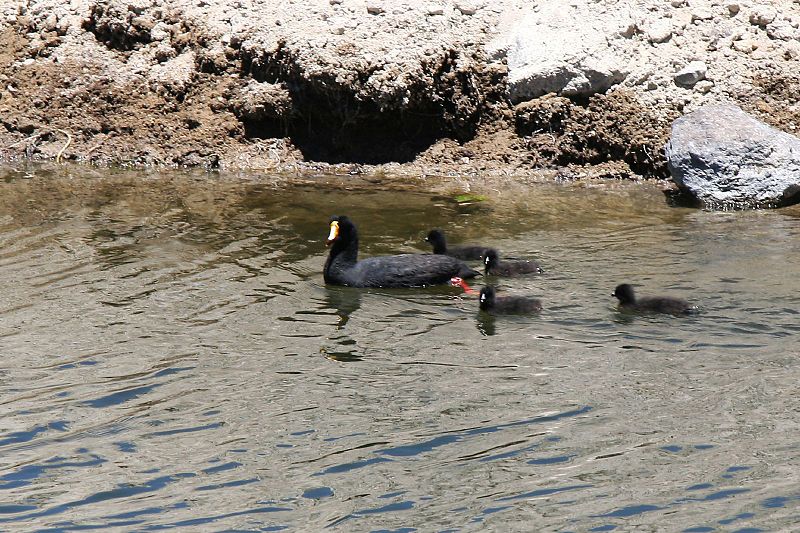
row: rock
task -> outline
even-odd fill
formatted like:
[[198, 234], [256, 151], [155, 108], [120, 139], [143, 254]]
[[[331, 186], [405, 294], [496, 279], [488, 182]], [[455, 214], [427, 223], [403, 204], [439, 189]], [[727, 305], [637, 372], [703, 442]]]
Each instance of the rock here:
[[704, 20], [709, 20], [713, 19], [713, 15], [708, 9], [702, 8], [698, 8], [692, 12], [691, 17], [692, 22], [699, 20], [703, 21]]
[[677, 85], [688, 87], [692, 87], [699, 81], [705, 79], [707, 68], [706, 63], [699, 61], [692, 61], [674, 75], [674, 80]]
[[477, 13], [479, 6], [476, 4], [468, 0], [463, 0], [456, 2], [455, 7], [459, 11], [464, 15], [468, 15], [469, 16], [474, 15]]
[[368, 5], [367, 6], [367, 12], [370, 14], [374, 15], [378, 15], [384, 13], [385, 11], [384, 7], [380, 5], [374, 4], [370, 4]]
[[771, 39], [786, 41], [795, 40], [799, 37], [797, 31], [788, 20], [783, 19], [781, 20], [775, 20], [766, 26], [767, 34]]
[[745, 53], [750, 53], [758, 48], [758, 43], [751, 39], [744, 39], [740, 40], [737, 40], [732, 43], [732, 47], [737, 51]]
[[707, 80], [701, 80], [694, 86], [694, 90], [702, 94], [706, 94], [711, 91], [714, 86], [714, 82]]
[[[595, 12], [573, 5], [565, 8], [561, 1], [542, 4], [523, 18], [510, 31], [510, 35], [502, 35], [496, 40], [504, 44], [508, 70], [509, 95], [514, 104], [552, 92], [560, 94], [585, 96], [604, 91], [624, 80], [630, 71], [633, 61], [625, 55], [630, 41], [620, 35], [629, 20], [635, 18], [621, 10], [598, 17]], [[488, 50], [491, 57], [493, 45], [489, 45]]]
[[772, 22], [776, 18], [777, 14], [776, 10], [772, 6], [764, 5], [754, 6], [749, 18], [751, 24], [765, 27]]
[[740, 10], [740, 4], [737, 2], [729, 2], [726, 6], [731, 16], [734, 16], [738, 14]]
[[674, 182], [683, 190], [691, 194], [707, 207], [779, 207], [800, 202], [800, 139], [770, 126], [749, 115], [733, 104], [705, 106], [676, 120], [672, 126], [671, 137], [665, 148], [667, 163]]
[[672, 24], [669, 20], [661, 19], [645, 29], [649, 41], [654, 44], [668, 41], [672, 35]]

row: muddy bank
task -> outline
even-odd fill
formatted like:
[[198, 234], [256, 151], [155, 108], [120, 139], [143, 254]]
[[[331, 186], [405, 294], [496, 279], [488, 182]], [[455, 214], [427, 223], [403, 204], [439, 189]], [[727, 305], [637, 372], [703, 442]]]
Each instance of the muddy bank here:
[[[797, 3], [673, 2], [572, 2], [575, 17], [555, 9], [556, 3], [444, 1], [427, 4], [329, 0], [314, 2], [228, 0], [223, 2], [74, 0], [68, 5], [52, 0], [0, 7], [0, 158], [86, 162], [101, 165], [182, 166], [258, 170], [332, 169], [339, 172], [381, 172], [419, 174], [531, 174], [552, 168], [567, 176], [666, 177], [663, 149], [673, 119], [703, 103], [734, 100], [764, 120], [792, 134], [800, 118], [798, 71], [800, 7]], [[526, 42], [526, 23], [544, 28], [550, 22], [547, 45]], [[581, 33], [602, 38], [600, 49]]]

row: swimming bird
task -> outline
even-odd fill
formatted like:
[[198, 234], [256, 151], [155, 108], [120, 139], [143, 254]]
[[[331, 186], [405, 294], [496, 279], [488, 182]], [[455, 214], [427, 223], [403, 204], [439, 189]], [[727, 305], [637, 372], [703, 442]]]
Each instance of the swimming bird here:
[[448, 246], [443, 232], [438, 229], [433, 229], [428, 234], [425, 240], [433, 245], [433, 253], [435, 254], [451, 256], [463, 260], [480, 260], [488, 247], [478, 245], [464, 246]]
[[493, 249], [487, 249], [483, 258], [485, 266], [484, 272], [486, 275], [513, 276], [520, 274], [537, 273], [542, 273], [543, 271], [537, 262], [526, 260], [500, 260], [497, 250]]
[[653, 313], [660, 313], [677, 315], [688, 314], [695, 310], [689, 303], [681, 299], [669, 297], [644, 297], [636, 299], [633, 287], [629, 284], [620, 284], [615, 289], [613, 294], [619, 301], [618, 308], [622, 311], [630, 312]]
[[479, 306], [480, 310], [493, 314], [521, 314], [538, 312], [542, 310], [542, 306], [540, 300], [532, 298], [520, 296], [516, 296], [496, 297], [495, 287], [490, 286], [486, 286], [481, 289], [479, 299]]
[[471, 278], [481, 274], [455, 258], [443, 255], [407, 254], [373, 257], [358, 262], [358, 232], [354, 223], [345, 215], [332, 217], [330, 223], [330, 233], [326, 243], [330, 246], [330, 252], [324, 266], [324, 281], [329, 284], [357, 287], [419, 287], [438, 284], [447, 284], [452, 277]]

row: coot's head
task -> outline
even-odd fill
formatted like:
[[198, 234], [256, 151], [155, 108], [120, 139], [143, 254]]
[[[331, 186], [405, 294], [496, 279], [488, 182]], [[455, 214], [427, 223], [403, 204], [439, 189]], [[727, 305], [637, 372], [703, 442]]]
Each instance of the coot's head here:
[[428, 242], [433, 245], [433, 249], [435, 254], [441, 254], [445, 253], [446, 249], [446, 242], [445, 237], [442, 231], [438, 229], [434, 229], [430, 231], [425, 239]]
[[479, 306], [481, 310], [486, 310], [490, 309], [494, 307], [495, 301], [495, 290], [493, 286], [486, 286], [481, 289], [479, 299]]
[[354, 238], [356, 234], [356, 228], [352, 221], [345, 215], [339, 215], [337, 216], [332, 216], [330, 220], [330, 230], [329, 235], [326, 241], [326, 245], [330, 245], [336, 241], [348, 242]]
[[432, 229], [428, 234], [425, 239], [428, 242], [435, 244], [440, 242], [444, 242], [444, 235], [442, 231], [438, 229]]
[[493, 249], [487, 249], [483, 255], [483, 261], [486, 267], [486, 271], [487, 271], [497, 264], [499, 258], [497, 250]]
[[615, 289], [613, 295], [619, 300], [621, 304], [631, 304], [635, 303], [635, 296], [633, 287], [629, 284], [619, 284]]

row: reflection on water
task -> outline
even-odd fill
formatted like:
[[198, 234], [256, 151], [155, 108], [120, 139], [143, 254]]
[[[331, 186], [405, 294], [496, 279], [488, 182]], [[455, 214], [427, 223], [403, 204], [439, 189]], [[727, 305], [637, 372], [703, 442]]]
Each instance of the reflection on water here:
[[[621, 183], [573, 184], [472, 183], [488, 201], [463, 207], [451, 200], [446, 186], [428, 182], [431, 193], [414, 192], [406, 183], [384, 192], [338, 177], [307, 178], [316, 185], [202, 175], [35, 169], [6, 171], [0, 184], [0, 368], [1, 529], [240, 530], [525, 530], [602, 531], [643, 529], [696, 531], [792, 529], [800, 501], [800, 485], [795, 481], [799, 374], [794, 337], [800, 330], [795, 282], [800, 271], [800, 210], [713, 213], [669, 206], [656, 187]], [[541, 276], [491, 280], [505, 294], [529, 294], [544, 301], [541, 315], [497, 317], [478, 312], [477, 298], [453, 287], [395, 291], [324, 287], [321, 273], [328, 216], [349, 214], [361, 229], [362, 255], [429, 251], [423, 237], [433, 227], [443, 228], [453, 242], [489, 242], [510, 255], [537, 258], [547, 271]], [[631, 282], [644, 294], [673, 294], [687, 298], [702, 309], [697, 317], [628, 316], [614, 310], [613, 287]]]

